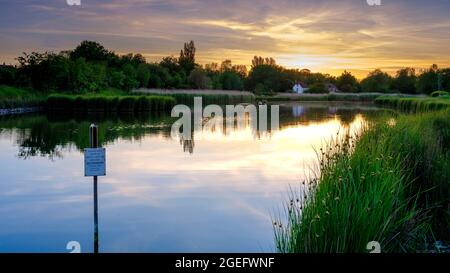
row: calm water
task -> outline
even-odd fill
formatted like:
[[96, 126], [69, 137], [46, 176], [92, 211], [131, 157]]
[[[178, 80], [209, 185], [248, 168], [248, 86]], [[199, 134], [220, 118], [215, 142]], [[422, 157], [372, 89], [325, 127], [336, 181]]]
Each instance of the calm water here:
[[283, 104], [280, 109], [280, 131], [262, 134], [248, 126], [225, 135], [219, 131], [193, 132], [193, 141], [181, 141], [170, 137], [171, 118], [166, 116], [130, 116], [108, 117], [93, 116], [69, 117], [43, 114], [0, 118], [0, 252], [68, 252], [65, 245], [70, 241], [79, 241], [83, 252], [91, 252], [93, 248], [93, 211], [92, 178], [84, 177], [82, 150], [88, 145], [88, 125], [95, 120], [100, 126], [100, 139], [107, 152], [107, 177], [99, 177], [99, 226], [100, 252], [274, 252], [271, 216], [280, 210], [290, 186], [298, 185], [316, 161], [313, 147], [320, 147], [322, 143], [343, 128], [358, 128], [362, 121], [378, 114], [381, 110], [369, 105], [312, 103]]

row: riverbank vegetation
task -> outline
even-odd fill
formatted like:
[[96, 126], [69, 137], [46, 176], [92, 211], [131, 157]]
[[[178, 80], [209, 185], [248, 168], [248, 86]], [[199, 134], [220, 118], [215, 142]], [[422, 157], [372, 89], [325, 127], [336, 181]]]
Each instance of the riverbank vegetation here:
[[398, 115], [395, 119], [387, 117], [365, 128], [359, 136], [348, 134], [344, 137], [339, 137], [318, 151], [320, 166], [320, 174], [304, 183], [299, 193], [293, 192], [286, 206], [287, 221], [278, 219], [274, 222], [276, 247], [279, 252], [318, 252], [322, 253], [367, 252], [366, 245], [372, 241], [380, 242], [382, 252], [407, 252], [440, 251], [432, 246], [436, 240], [449, 241], [450, 215], [448, 210], [450, 197], [449, 187], [450, 181], [450, 108], [439, 112], [422, 113], [413, 115]]
[[49, 93], [39, 92], [29, 89], [6, 86], [0, 86], [0, 109], [7, 109], [23, 107], [36, 106], [42, 107], [52, 111], [81, 112], [86, 111], [91, 112], [95, 111], [118, 112], [124, 112], [135, 111], [133, 112], [148, 111], [152, 112], [159, 111], [170, 111], [173, 106], [177, 104], [192, 104], [195, 97], [203, 97], [203, 104], [217, 104], [222, 105], [240, 103], [251, 103], [255, 101], [255, 97], [252, 93], [238, 92], [219, 93], [209, 92], [167, 93], [163, 91], [157, 93], [145, 92], [137, 92], [129, 93], [119, 89], [111, 88], [103, 89], [96, 93], [85, 93], [81, 94], [63, 93]]
[[220, 63], [212, 63], [201, 65], [196, 62], [196, 48], [193, 41], [184, 44], [179, 56], [168, 56], [157, 62], [148, 62], [141, 53], [120, 55], [93, 41], [83, 41], [75, 49], [58, 52], [37, 52], [25, 53], [17, 58], [18, 65], [0, 65], [0, 84], [36, 90], [40, 92], [74, 93], [78, 94], [97, 93], [109, 87], [127, 91], [139, 88], [180, 89], [243, 90], [248, 90], [258, 95], [273, 95], [280, 92], [291, 92], [293, 85], [298, 82], [318, 93], [329, 92], [327, 87], [331, 84], [344, 93], [358, 93], [363, 92], [429, 94], [437, 90], [450, 91], [450, 68], [439, 68], [434, 64], [428, 69], [416, 72], [413, 68], [401, 68], [394, 77], [376, 68], [366, 78], [359, 81], [351, 73], [346, 71], [337, 77], [328, 74], [314, 73], [307, 69], [291, 69], [279, 66], [273, 58], [254, 57], [249, 71], [245, 65], [233, 64], [228, 58]]
[[411, 112], [424, 112], [443, 109], [450, 107], [450, 95], [444, 95], [437, 97], [410, 97], [388, 96], [382, 96], [375, 99], [375, 103], [381, 105], [389, 106], [402, 111]]
[[0, 85], [0, 109], [9, 109], [19, 107], [25, 107], [38, 106], [42, 104], [46, 100], [46, 96], [43, 94], [38, 92], [26, 90], [19, 88], [8, 86], [4, 86]]
[[175, 106], [176, 102], [175, 98], [168, 96], [116, 96], [112, 95], [94, 96], [72, 95], [58, 94], [56, 95], [50, 95], [45, 104], [45, 108], [49, 111], [64, 111], [65, 113], [74, 112], [156, 112], [170, 112], [173, 106]]
[[[193, 105], [194, 101], [194, 97], [202, 97], [202, 102], [205, 106], [205, 104], [216, 104], [223, 105], [232, 104], [247, 103], [251, 103], [255, 102], [255, 96], [252, 94], [240, 94], [240, 92], [236, 92], [235, 94], [218, 93], [210, 92], [197, 92], [199, 93], [193, 92], [187, 92], [185, 93], [171, 93], [168, 95], [176, 100], [177, 104]], [[153, 94], [151, 93], [145, 93], [147, 92], [141, 93], [137, 92], [136, 94]]]
[[256, 96], [256, 100], [264, 100], [272, 102], [283, 101], [283, 102], [294, 101], [335, 101], [358, 102], [373, 102], [377, 98], [383, 95], [379, 93], [364, 93], [360, 94], [342, 93], [334, 93], [330, 94], [303, 94], [299, 95], [295, 94], [279, 94], [275, 96]]

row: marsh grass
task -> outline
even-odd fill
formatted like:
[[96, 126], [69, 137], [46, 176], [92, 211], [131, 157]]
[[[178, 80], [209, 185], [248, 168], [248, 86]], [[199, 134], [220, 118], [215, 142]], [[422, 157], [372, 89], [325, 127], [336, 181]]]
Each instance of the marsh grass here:
[[416, 98], [418, 97], [411, 98], [392, 96], [383, 96], [375, 99], [375, 103], [392, 107], [402, 111], [413, 113], [420, 112], [425, 112], [437, 110], [441, 110], [450, 107], [450, 96], [434, 97], [424, 97]]
[[0, 109], [8, 109], [20, 107], [39, 106], [44, 102], [46, 98], [46, 94], [41, 94], [37, 92], [19, 88], [7, 86], [0, 86]]
[[448, 241], [449, 221], [449, 198], [450, 168], [449, 147], [450, 110], [441, 112], [398, 117], [393, 123], [388, 117], [364, 127], [359, 135], [346, 134], [337, 136], [324, 147], [317, 152], [320, 168], [320, 174], [304, 182], [300, 192], [290, 194], [290, 199], [285, 205], [285, 222], [281, 216], [274, 223], [275, 241], [278, 252], [348, 253], [346, 252], [367, 252], [366, 246], [369, 241], [379, 241], [384, 252], [426, 251], [425, 244], [437, 237]]
[[[171, 93], [169, 96], [175, 98], [177, 104], [194, 105], [194, 97], [202, 97], [202, 101], [203, 105], [210, 104], [229, 105], [233, 104], [246, 103], [251, 103], [255, 101], [255, 96], [246, 94], [224, 94], [190, 93]], [[166, 95], [160, 95], [163, 96], [168, 96]]]
[[46, 102], [46, 109], [50, 111], [79, 112], [151, 112], [170, 111], [176, 102], [175, 99], [169, 96], [102, 96], [64, 95], [57, 94], [49, 96]]
[[376, 94], [368, 93], [364, 94], [358, 93], [340, 93], [318, 94], [303, 94], [299, 95], [297, 94], [290, 93], [286, 94], [281, 94], [274, 96], [259, 96], [255, 98], [258, 100], [265, 100], [273, 102], [280, 101], [345, 101], [350, 102], [348, 101], [361, 102], [373, 102], [376, 98], [380, 97], [380, 94]]

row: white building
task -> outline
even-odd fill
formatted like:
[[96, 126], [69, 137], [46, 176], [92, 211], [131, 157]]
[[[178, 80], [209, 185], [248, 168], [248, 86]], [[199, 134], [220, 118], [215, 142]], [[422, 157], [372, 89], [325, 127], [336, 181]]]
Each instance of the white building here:
[[294, 90], [292, 91], [298, 94], [303, 94], [308, 88], [305, 87], [307, 86], [301, 83], [297, 82], [294, 86], [292, 90]]

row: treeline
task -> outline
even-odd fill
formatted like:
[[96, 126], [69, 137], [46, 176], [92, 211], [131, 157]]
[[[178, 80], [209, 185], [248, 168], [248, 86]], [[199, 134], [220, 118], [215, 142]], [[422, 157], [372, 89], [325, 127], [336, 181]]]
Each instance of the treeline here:
[[125, 90], [131, 90], [135, 88], [199, 89], [247, 90], [260, 94], [267, 94], [290, 91], [295, 83], [300, 83], [308, 87], [310, 93], [327, 93], [329, 84], [334, 84], [341, 92], [380, 92], [421, 93], [428, 94], [439, 89], [450, 91], [450, 68], [440, 69], [435, 65], [424, 71], [417, 72], [412, 68], [400, 69], [394, 77], [378, 69], [372, 72], [360, 82], [351, 73], [346, 71], [338, 77], [320, 73], [313, 73], [307, 69], [288, 69], [276, 64], [274, 59], [255, 56], [250, 70], [244, 65], [234, 65], [230, 60], [226, 60], [221, 63], [211, 63], [203, 66], [195, 62], [196, 50], [194, 41], [186, 42], [178, 57], [170, 56], [164, 58], [159, 62], [149, 63], [142, 54], [133, 54], [119, 55], [94, 41], [84, 41], [73, 50], [56, 53], [50, 52], [38, 53], [40, 52], [25, 53], [17, 59], [19, 65], [0, 65], [0, 85], [8, 85], [48, 92], [93, 93], [109, 87]]

